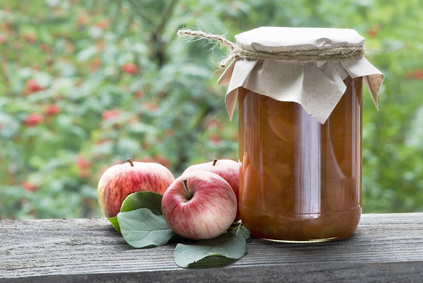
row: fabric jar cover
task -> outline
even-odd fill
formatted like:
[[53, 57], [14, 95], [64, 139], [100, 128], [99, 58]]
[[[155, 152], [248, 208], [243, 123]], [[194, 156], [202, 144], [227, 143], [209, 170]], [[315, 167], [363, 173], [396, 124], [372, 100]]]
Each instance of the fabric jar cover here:
[[[384, 75], [362, 56], [358, 58], [351, 58], [347, 56], [334, 59], [320, 59], [318, 55], [311, 59], [304, 60], [299, 54], [314, 51], [323, 52], [333, 50], [339, 47], [364, 48], [365, 39], [352, 29], [320, 28], [295, 28], [273, 27], [260, 27], [235, 36], [237, 49], [256, 52], [265, 56], [258, 55], [256, 59], [246, 59], [238, 58], [229, 65], [217, 82], [221, 85], [228, 85], [225, 101], [228, 114], [232, 118], [236, 105], [239, 87], [267, 96], [279, 101], [299, 103], [312, 118], [323, 124], [332, 112], [346, 90], [343, 80], [349, 76], [353, 78], [362, 77], [377, 108], [377, 96], [384, 79]], [[266, 54], [283, 54], [292, 54], [290, 58], [277, 59], [267, 58]]]

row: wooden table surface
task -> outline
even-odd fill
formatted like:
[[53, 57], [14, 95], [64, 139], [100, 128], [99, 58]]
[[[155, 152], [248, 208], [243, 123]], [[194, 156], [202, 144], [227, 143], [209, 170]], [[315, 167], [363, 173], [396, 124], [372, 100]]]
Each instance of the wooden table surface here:
[[253, 238], [248, 239], [247, 253], [243, 259], [224, 267], [200, 269], [181, 269], [173, 261], [174, 244], [148, 249], [135, 249], [130, 247], [105, 219], [57, 219], [35, 220], [0, 220], [0, 282], [423, 282], [423, 213], [402, 213], [400, 214], [364, 214], [354, 235], [346, 239], [325, 243], [299, 244], [276, 243]]

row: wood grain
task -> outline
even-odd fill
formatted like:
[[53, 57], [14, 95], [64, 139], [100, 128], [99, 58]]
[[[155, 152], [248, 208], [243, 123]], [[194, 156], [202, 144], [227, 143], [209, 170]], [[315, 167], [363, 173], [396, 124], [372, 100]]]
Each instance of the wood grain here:
[[173, 261], [174, 244], [148, 249], [132, 249], [105, 219], [65, 219], [29, 220], [0, 220], [0, 282], [191, 282], [318, 282], [322, 281], [337, 282], [423, 282], [423, 213], [405, 213], [403, 214], [367, 214], [363, 215], [356, 233], [349, 238], [332, 242], [309, 244], [291, 244], [270, 242], [253, 238], [248, 241], [246, 256], [233, 264], [219, 268], [191, 269], [182, 269], [176, 266]]

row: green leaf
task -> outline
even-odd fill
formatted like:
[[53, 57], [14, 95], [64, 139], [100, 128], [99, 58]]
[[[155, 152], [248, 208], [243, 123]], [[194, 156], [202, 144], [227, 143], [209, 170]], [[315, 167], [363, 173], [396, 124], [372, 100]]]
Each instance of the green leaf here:
[[[136, 192], [131, 194], [126, 197], [121, 206], [120, 212], [126, 212], [135, 210], [141, 208], [146, 208], [152, 211], [153, 214], [158, 215], [162, 215], [161, 205], [162, 197], [164, 197], [160, 194], [148, 191], [142, 191]], [[121, 232], [120, 226], [117, 217], [107, 218], [111, 223], [114, 228], [119, 232]]]
[[122, 236], [129, 245], [135, 248], [142, 248], [154, 246], [161, 246], [166, 244], [174, 235], [173, 231], [170, 228], [162, 215], [157, 215], [147, 208], [140, 208], [135, 210], [124, 212], [120, 212], [117, 216]]
[[231, 233], [238, 234], [242, 235], [246, 241], [250, 236], [250, 232], [249, 229], [244, 226], [243, 226], [241, 222], [233, 222], [230, 227], [229, 227], [227, 231]]
[[119, 232], [121, 232], [120, 230], [119, 223], [117, 217], [117, 216], [115, 217], [107, 218], [111, 223], [114, 228]]
[[246, 241], [250, 236], [250, 232], [249, 229], [242, 225], [241, 225], [237, 231], [235, 232], [238, 234], [243, 236]]
[[239, 229], [234, 232], [227, 232], [213, 239], [200, 240], [191, 245], [181, 244], [177, 244], [174, 254], [174, 261], [179, 267], [186, 268], [193, 267], [191, 268], [218, 267], [230, 264], [244, 256], [246, 252], [246, 237], [249, 232], [245, 227], [241, 230], [242, 225]]
[[162, 215], [161, 205], [162, 197], [164, 197], [160, 194], [148, 191], [142, 191], [129, 194], [125, 199], [122, 204], [120, 212], [125, 212], [135, 210], [141, 208], [147, 208], [151, 210], [154, 214], [158, 215]]

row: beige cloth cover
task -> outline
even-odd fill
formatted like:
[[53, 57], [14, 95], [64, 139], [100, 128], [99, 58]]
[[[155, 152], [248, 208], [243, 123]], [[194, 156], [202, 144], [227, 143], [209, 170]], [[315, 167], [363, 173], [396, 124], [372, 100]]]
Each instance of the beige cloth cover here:
[[[346, 90], [343, 80], [349, 76], [353, 78], [362, 77], [377, 108], [377, 96], [384, 78], [383, 74], [363, 57], [359, 59], [344, 59], [336, 61], [313, 61], [281, 60], [262, 59], [256, 60], [234, 60], [227, 68], [217, 82], [221, 85], [228, 85], [225, 101], [229, 116], [232, 118], [236, 105], [239, 87], [242, 87], [259, 94], [268, 96], [279, 101], [294, 102], [301, 104], [305, 111], [314, 119], [323, 124], [329, 116]], [[347, 46], [364, 46], [365, 39], [352, 29], [262, 27], [239, 34], [235, 37], [237, 47], [248, 50], [272, 53], [291, 51], [313, 50]]]

